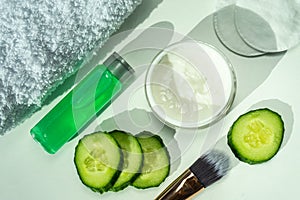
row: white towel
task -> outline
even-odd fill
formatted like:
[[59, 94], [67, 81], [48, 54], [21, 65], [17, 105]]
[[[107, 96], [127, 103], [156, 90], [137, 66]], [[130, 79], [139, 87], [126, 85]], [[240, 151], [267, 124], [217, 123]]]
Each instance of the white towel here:
[[18, 124], [35, 111], [43, 104], [42, 100], [49, 95], [51, 91], [77, 70], [75, 63], [84, 56], [97, 45], [101, 46], [109, 37], [110, 35], [118, 29], [126, 17], [140, 4], [142, 0], [68, 0], [64, 1], [50, 0], [0, 0], [0, 136]]

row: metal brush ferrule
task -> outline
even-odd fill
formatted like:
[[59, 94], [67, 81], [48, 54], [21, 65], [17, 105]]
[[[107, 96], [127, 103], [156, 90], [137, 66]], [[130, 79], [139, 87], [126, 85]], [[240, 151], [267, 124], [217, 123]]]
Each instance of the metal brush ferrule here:
[[186, 199], [188, 200], [204, 189], [203, 185], [193, 173], [188, 169], [185, 172], [169, 185], [159, 196], [154, 199], [157, 200], [182, 200]]

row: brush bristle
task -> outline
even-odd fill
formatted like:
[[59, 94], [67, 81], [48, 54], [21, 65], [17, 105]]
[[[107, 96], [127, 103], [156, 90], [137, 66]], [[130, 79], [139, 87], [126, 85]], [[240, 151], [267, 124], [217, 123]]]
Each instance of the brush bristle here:
[[225, 154], [221, 152], [216, 150], [213, 150], [208, 152], [203, 155], [195, 162], [193, 164], [190, 168], [190, 169], [202, 184], [203, 184], [205, 188], [214, 183], [226, 175], [229, 169], [229, 159]]

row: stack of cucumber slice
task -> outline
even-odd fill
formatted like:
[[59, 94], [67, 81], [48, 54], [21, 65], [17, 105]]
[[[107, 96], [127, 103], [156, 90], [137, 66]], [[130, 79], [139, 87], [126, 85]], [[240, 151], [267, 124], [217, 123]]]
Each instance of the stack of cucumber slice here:
[[137, 188], [143, 188], [155, 187], [161, 184], [169, 174], [170, 166], [170, 159], [169, 154], [162, 140], [158, 135], [154, 135], [148, 132], [144, 132], [134, 136], [128, 133], [121, 131], [113, 131], [111, 132], [98, 132], [87, 135], [81, 139], [76, 147], [74, 160], [79, 177], [83, 183], [94, 191], [102, 193], [108, 191], [118, 191], [123, 189], [129, 185], [132, 185]]

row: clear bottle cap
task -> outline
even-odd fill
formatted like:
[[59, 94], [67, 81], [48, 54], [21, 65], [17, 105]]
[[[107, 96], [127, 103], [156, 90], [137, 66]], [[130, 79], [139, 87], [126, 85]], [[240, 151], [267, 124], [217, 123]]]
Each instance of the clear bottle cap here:
[[134, 69], [126, 62], [124, 58], [123, 58], [117, 53], [115, 52], [105, 60], [104, 65], [107, 66], [111, 73], [115, 75], [119, 80], [125, 80], [134, 73]]

